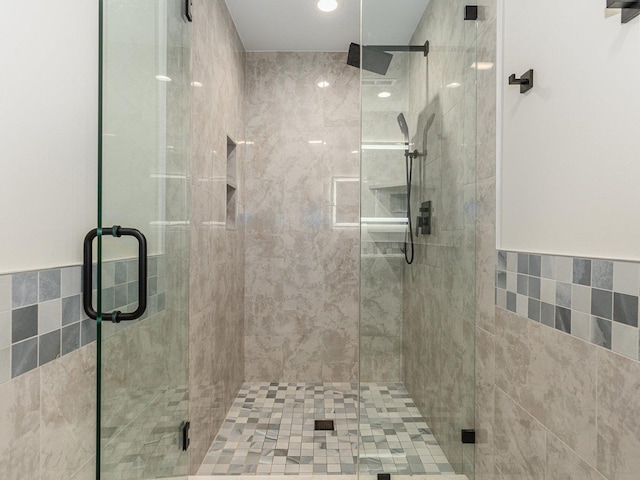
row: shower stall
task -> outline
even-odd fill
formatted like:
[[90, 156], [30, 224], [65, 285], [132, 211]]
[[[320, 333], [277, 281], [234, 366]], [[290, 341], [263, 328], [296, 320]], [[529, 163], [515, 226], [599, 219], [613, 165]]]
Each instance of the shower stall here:
[[[476, 22], [459, 0], [424, 0], [403, 4], [362, 0], [358, 70], [347, 64], [347, 52], [258, 51], [244, 46], [234, 1], [189, 2], [101, 0], [101, 117], [97, 229], [93, 250], [93, 298], [87, 299], [98, 313], [95, 334], [98, 342], [97, 479], [193, 478], [223, 475], [335, 474], [346, 475], [474, 475], [474, 402], [476, 134]], [[139, 258], [139, 244], [119, 235], [113, 225], [139, 230], [147, 240], [147, 256]], [[146, 300], [146, 313], [139, 319], [118, 322], [116, 311], [130, 313]], [[368, 71], [368, 55], [385, 56], [386, 68]]]

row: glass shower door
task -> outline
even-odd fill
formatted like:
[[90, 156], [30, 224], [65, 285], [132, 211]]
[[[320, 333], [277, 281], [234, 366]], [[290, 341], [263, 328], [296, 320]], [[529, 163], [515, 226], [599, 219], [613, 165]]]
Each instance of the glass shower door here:
[[[189, 36], [179, 0], [102, 0], [101, 5], [101, 115], [97, 249], [97, 285], [94, 303], [97, 307], [98, 371], [98, 479], [119, 479], [187, 478], [188, 459], [183, 443], [188, 417], [188, 266], [189, 228], [188, 217], [189, 171]], [[143, 313], [138, 319], [130, 312]]]
[[[360, 354], [361, 403], [359, 472], [365, 474], [420, 475], [458, 473], [473, 478], [474, 446], [469, 443], [473, 432], [462, 432], [474, 428], [475, 263], [476, 139], [476, 68], [476, 50], [476, 20], [466, 19], [465, 4], [458, 0], [426, 0], [420, 5], [376, 4], [362, 3], [362, 45], [421, 46], [428, 42], [429, 53], [388, 51], [393, 55], [386, 74], [362, 69], [361, 260]], [[403, 28], [390, 29], [390, 18], [403, 22]], [[413, 239], [406, 231], [409, 210]]]

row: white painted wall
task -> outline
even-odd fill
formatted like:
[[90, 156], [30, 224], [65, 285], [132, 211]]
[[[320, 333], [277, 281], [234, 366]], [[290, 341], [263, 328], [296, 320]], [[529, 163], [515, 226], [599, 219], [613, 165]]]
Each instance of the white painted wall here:
[[82, 242], [84, 234], [96, 224], [97, 114], [97, 45], [98, 2], [81, 0], [31, 0], [27, 2], [0, 0], [0, 274], [5, 273], [80, 263], [82, 258]]
[[[640, 260], [640, 18], [621, 26], [619, 15], [609, 16], [604, 7], [606, 0], [503, 0], [504, 16], [502, 26], [504, 56], [499, 83], [502, 96], [502, 152], [498, 199], [498, 247], [502, 249], [583, 256]], [[528, 94], [520, 95], [518, 87], [507, 87], [507, 75], [514, 73], [519, 76], [530, 68], [535, 69], [535, 87]]]

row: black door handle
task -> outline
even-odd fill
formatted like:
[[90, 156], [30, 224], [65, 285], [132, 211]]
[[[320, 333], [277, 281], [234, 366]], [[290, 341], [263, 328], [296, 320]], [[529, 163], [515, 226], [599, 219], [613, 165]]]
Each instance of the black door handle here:
[[85, 237], [84, 241], [82, 285], [83, 283], [83, 305], [85, 312], [90, 319], [97, 320], [98, 314], [92, 306], [92, 267], [93, 249], [92, 251], [93, 240], [99, 235], [111, 235], [114, 237], [131, 236], [137, 239], [138, 243], [138, 280], [139, 284], [138, 289], [138, 306], [136, 310], [130, 313], [115, 311], [108, 313], [103, 313], [100, 315], [102, 319], [111, 319], [112, 322], [117, 323], [124, 321], [129, 321], [138, 319], [143, 315], [146, 309], [147, 295], [147, 243], [146, 238], [139, 230], [130, 228], [125, 228], [118, 226], [104, 227], [100, 229], [92, 229]]

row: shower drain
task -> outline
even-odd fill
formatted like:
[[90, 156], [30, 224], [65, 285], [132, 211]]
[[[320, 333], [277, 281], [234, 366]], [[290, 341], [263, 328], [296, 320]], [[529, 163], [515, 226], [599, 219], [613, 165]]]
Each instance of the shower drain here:
[[317, 431], [335, 431], [334, 422], [333, 420], [315, 420], [315, 428], [313, 428]]

